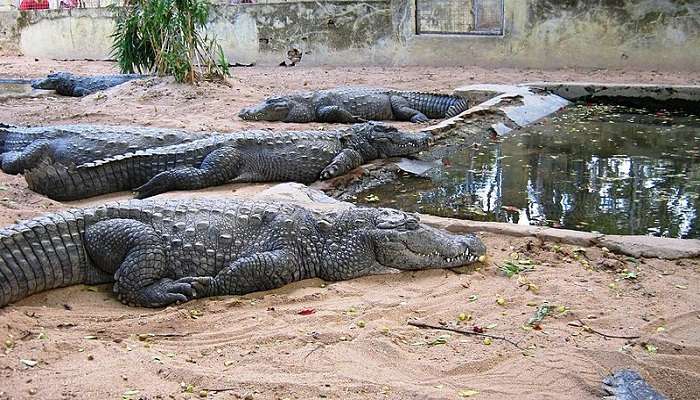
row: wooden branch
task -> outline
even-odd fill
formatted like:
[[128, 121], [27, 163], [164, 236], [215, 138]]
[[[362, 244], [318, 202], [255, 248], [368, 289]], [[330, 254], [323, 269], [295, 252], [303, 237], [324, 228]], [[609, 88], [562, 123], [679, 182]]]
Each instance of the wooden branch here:
[[496, 336], [484, 333], [463, 330], [459, 329], [436, 325], [427, 324], [422, 322], [409, 320], [406, 324], [420, 328], [441, 330], [453, 332], [469, 336], [474, 336], [485, 337], [493, 339], [500, 340], [507, 342], [511, 344], [517, 348], [522, 350], [519, 344], [505, 337], [501, 336]]
[[[611, 335], [596, 330], [592, 328], [588, 325], [584, 323], [580, 320], [568, 323], [569, 326], [579, 327], [583, 329], [588, 332], [594, 333], [606, 338], [625, 339], [638, 339], [642, 337], [638, 335], [632, 336]], [[578, 324], [574, 323], [578, 322]]]

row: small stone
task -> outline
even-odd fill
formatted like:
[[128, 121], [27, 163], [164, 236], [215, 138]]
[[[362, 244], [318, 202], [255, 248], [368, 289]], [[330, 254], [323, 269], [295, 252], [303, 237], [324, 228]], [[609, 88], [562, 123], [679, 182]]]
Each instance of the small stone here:
[[94, 356], [92, 355], [88, 355], [87, 359], [90, 361], [94, 360]]
[[253, 400], [254, 398], [253, 394], [249, 393], [248, 393], [244, 395], [243, 399], [246, 400]]
[[36, 390], [38, 389], [32, 388], [28, 390], [28, 393], [31, 395], [36, 395], [38, 391]]

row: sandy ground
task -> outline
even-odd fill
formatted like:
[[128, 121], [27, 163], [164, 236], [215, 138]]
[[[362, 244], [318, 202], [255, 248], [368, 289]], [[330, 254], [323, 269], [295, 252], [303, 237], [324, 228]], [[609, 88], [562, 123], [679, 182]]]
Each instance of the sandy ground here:
[[[245, 296], [198, 300], [184, 305], [157, 310], [128, 308], [115, 301], [108, 286], [78, 286], [42, 293], [0, 310], [0, 399], [214, 398], [281, 399], [483, 399], [600, 398], [600, 379], [618, 366], [636, 368], [657, 388], [674, 399], [695, 399], [700, 391], [700, 297], [698, 260], [667, 261], [618, 257], [594, 248], [575, 253], [574, 248], [484, 233], [490, 256], [486, 264], [465, 275], [441, 270], [368, 277], [346, 282], [303, 281], [278, 290]], [[247, 123], [236, 118], [237, 109], [275, 93], [345, 84], [377, 85], [449, 92], [455, 86], [472, 83], [510, 83], [539, 80], [569, 80], [698, 84], [700, 74], [609, 71], [530, 71], [472, 68], [254, 68], [236, 68], [227, 85], [208, 83], [193, 88], [159, 80], [133, 83], [81, 99], [54, 97], [10, 100], [0, 104], [0, 122], [19, 124], [82, 123], [133, 124], [223, 131], [251, 127], [290, 128], [294, 125]], [[28, 192], [22, 178], [0, 174], [0, 225], [68, 206]], [[114, 72], [114, 64], [54, 62], [21, 58], [0, 58], [0, 77], [38, 77], [56, 69], [92, 74]], [[517, 343], [495, 340], [486, 345], [482, 338], [407, 326], [408, 319], [472, 330], [475, 326]], [[534, 269], [518, 278], [505, 278], [497, 266], [515, 256], [532, 261]], [[553, 307], [552, 315], [544, 319], [540, 331], [522, 327], [546, 299]], [[223, 194], [250, 189], [230, 185], [201, 192]], [[129, 196], [117, 194], [78, 203], [85, 204]], [[579, 319], [599, 333], [580, 328]], [[472, 317], [458, 323], [460, 312]], [[640, 338], [626, 339], [604, 337], [608, 335]]]

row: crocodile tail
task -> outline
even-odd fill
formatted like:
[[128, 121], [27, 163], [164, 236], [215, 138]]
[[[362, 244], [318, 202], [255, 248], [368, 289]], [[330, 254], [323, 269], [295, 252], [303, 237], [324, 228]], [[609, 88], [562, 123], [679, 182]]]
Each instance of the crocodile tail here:
[[[406, 99], [411, 107], [421, 112], [431, 119], [440, 118], [450, 118], [462, 111], [456, 111], [461, 108], [466, 109], [466, 99], [453, 96], [440, 94], [419, 92], [401, 92], [400, 95]], [[453, 112], [454, 115], [448, 115]]]
[[84, 218], [81, 210], [74, 210], [40, 217], [0, 229], [0, 307], [44, 290], [86, 282], [90, 279], [87, 258], [83, 244]]
[[465, 111], [469, 108], [469, 104], [468, 99], [460, 97], [454, 97], [455, 101], [453, 105], [452, 104], [445, 115], [445, 118], [452, 118], [460, 114]]
[[97, 165], [89, 163], [80, 167], [68, 166], [58, 163], [50, 163], [46, 162], [30, 170], [25, 172], [24, 176], [29, 188], [34, 191], [55, 200], [64, 201], [79, 199], [131, 189], [127, 178], [117, 173], [123, 169], [104, 164]]

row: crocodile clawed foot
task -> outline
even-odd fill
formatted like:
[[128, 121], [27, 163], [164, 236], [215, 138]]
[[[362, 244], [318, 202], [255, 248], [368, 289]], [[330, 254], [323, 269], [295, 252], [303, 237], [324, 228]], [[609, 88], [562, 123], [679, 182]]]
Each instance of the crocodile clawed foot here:
[[207, 297], [212, 285], [213, 279], [212, 277], [186, 277], [178, 279], [174, 283], [186, 284], [191, 286], [192, 290], [192, 298], [196, 298]]
[[416, 115], [412, 117], [411, 117], [410, 121], [414, 123], [418, 123], [425, 124], [430, 122], [430, 120], [424, 115]]
[[332, 164], [324, 168], [324, 169], [320, 174], [320, 179], [323, 180], [327, 180], [337, 176], [338, 169], [337, 165]]
[[149, 182], [133, 190], [135, 199], [143, 199], [154, 196], [158, 194], [163, 192], [162, 190], [158, 190], [151, 182]]

